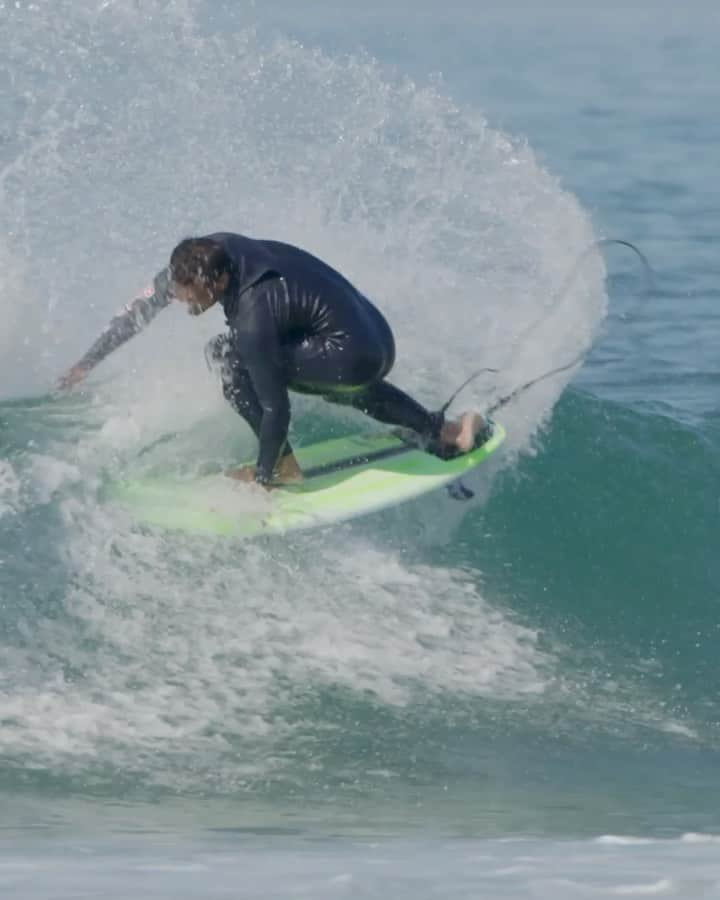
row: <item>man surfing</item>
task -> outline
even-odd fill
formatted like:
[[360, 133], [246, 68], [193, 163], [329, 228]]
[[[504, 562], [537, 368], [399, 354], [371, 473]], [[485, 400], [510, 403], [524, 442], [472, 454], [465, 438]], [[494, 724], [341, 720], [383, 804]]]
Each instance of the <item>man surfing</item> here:
[[292, 245], [229, 233], [219, 233], [183, 240], [173, 249], [169, 265], [155, 277], [153, 287], [118, 314], [88, 351], [58, 382], [65, 389], [82, 380], [99, 362], [143, 328], [174, 299], [186, 305], [191, 315], [198, 315], [220, 302], [230, 331], [211, 340], [206, 350], [207, 359], [221, 366], [224, 396], [252, 429], [260, 444], [256, 465], [241, 467], [228, 473], [231, 477], [267, 486], [300, 481], [303, 475], [288, 440], [290, 409], [288, 391], [320, 395], [329, 402], [352, 406], [381, 422], [413, 431], [428, 451], [446, 457], [471, 451], [485, 423], [481, 415], [466, 413], [456, 421], [446, 421], [443, 412], [431, 412], [386, 380], [396, 358], [393, 334], [381, 312], [343, 276], [316, 257]]

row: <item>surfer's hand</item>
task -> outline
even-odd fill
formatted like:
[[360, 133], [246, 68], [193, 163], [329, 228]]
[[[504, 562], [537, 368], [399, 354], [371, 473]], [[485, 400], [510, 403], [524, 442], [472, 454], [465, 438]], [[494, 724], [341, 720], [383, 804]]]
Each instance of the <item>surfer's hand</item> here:
[[62, 376], [58, 380], [56, 387], [59, 390], [65, 390], [84, 380], [87, 374], [88, 370], [80, 364], [76, 364]]

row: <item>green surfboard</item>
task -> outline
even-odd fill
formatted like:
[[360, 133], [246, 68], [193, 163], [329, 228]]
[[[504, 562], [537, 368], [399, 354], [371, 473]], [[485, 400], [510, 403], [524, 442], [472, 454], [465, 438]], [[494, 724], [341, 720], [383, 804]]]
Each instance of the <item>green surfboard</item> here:
[[364, 434], [329, 440], [295, 450], [305, 476], [301, 484], [276, 488], [269, 492], [255, 486], [240, 483], [220, 474], [189, 478], [163, 476], [114, 483], [109, 489], [110, 498], [127, 509], [137, 521], [171, 530], [247, 538], [321, 526], [343, 521], [407, 501], [454, 482], [483, 462], [504, 440], [505, 432], [501, 425], [493, 422], [490, 434], [480, 446], [468, 453], [449, 460], [442, 460], [391, 434], [373, 435]]

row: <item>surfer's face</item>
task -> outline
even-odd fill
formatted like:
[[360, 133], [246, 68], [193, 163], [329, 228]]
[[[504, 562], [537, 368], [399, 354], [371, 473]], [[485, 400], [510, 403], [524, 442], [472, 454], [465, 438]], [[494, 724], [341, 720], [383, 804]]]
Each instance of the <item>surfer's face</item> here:
[[172, 283], [172, 292], [174, 297], [187, 305], [189, 314], [196, 316], [201, 314], [214, 305], [228, 288], [230, 277], [228, 273], [224, 273], [216, 279], [212, 281], [200, 274], [188, 283], [184, 284], [174, 281]]
[[189, 314], [195, 316], [200, 315], [216, 303], [215, 293], [210, 285], [204, 279], [197, 279], [188, 284], [173, 283], [172, 290], [175, 297], [180, 301], [187, 305]]

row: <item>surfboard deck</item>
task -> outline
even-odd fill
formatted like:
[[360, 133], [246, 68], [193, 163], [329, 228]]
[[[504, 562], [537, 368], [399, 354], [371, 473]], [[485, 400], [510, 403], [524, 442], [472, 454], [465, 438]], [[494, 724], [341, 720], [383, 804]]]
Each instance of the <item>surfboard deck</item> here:
[[296, 449], [296, 455], [305, 476], [302, 484], [279, 487], [268, 492], [257, 486], [240, 483], [220, 474], [190, 478], [168, 475], [113, 483], [108, 489], [109, 498], [125, 507], [137, 521], [171, 530], [247, 538], [333, 524], [404, 502], [454, 482], [487, 459], [503, 443], [505, 432], [501, 425], [492, 422], [490, 434], [480, 446], [466, 454], [445, 461], [390, 433], [377, 435], [361, 434], [326, 441]]

